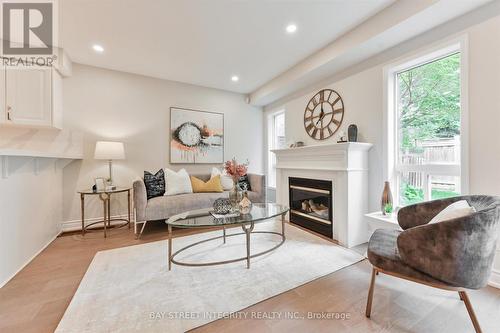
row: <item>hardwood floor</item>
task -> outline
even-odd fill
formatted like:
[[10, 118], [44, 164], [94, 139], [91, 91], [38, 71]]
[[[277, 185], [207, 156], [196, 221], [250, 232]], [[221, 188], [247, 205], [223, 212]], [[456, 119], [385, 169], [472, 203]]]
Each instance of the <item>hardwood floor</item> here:
[[[197, 332], [403, 332], [472, 332], [473, 328], [464, 305], [457, 293], [442, 291], [380, 274], [375, 288], [371, 319], [367, 319], [364, 314], [371, 271], [370, 264], [366, 260], [254, 305], [242, 311], [241, 317], [246, 315], [247, 319], [225, 319], [213, 322], [192, 331]], [[51, 244], [12, 280], [0, 290], [0, 332], [52, 332], [56, 327], [96, 252], [109, 249], [166, 239], [166, 226], [162, 223], [150, 223], [141, 240], [135, 240], [132, 231], [127, 229], [114, 230], [106, 240], [101, 233], [88, 234], [83, 238], [78, 234], [60, 236]], [[471, 291], [469, 295], [484, 332], [500, 332], [500, 290], [490, 287], [477, 291]], [[300, 319], [307, 316], [310, 312], [316, 315], [337, 313], [346, 317], [342, 319]], [[293, 319], [259, 319], [254, 317], [289, 314]], [[176, 237], [188, 234], [190, 230], [175, 230]]]

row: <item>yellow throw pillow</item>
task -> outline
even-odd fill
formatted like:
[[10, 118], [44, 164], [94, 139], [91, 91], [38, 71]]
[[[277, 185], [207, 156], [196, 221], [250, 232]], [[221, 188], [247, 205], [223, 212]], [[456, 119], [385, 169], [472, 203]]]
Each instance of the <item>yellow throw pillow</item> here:
[[190, 176], [192, 187], [194, 193], [209, 192], [223, 192], [220, 175], [218, 175], [205, 182], [196, 177], [192, 176]]

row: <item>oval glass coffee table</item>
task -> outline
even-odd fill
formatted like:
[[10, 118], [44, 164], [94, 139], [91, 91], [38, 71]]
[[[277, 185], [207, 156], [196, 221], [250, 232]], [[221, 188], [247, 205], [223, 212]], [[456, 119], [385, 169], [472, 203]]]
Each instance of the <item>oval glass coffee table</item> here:
[[[213, 209], [205, 209], [189, 211], [184, 213], [173, 216], [166, 221], [168, 228], [168, 269], [171, 270], [172, 263], [184, 266], [209, 266], [225, 264], [243, 261], [247, 261], [247, 268], [250, 268], [250, 259], [266, 254], [278, 248], [285, 242], [285, 216], [288, 211], [288, 207], [272, 203], [265, 204], [254, 204], [249, 214], [243, 214], [236, 216], [229, 215], [221, 218], [216, 218], [210, 213]], [[208, 262], [192, 263], [183, 262], [175, 259], [178, 254], [188, 249], [200, 244], [220, 239], [225, 243], [227, 237], [239, 236], [237, 235], [246, 235], [246, 256], [229, 260]], [[223, 232], [222, 236], [213, 237], [199, 241], [184, 247], [172, 253], [172, 227], [185, 228], [222, 228]], [[280, 236], [280, 241], [273, 247], [261, 252], [252, 254], [251, 251], [251, 234], [271, 234]], [[281, 232], [267, 231], [253, 231], [255, 224], [261, 222], [274, 218], [281, 215]], [[243, 233], [226, 234], [226, 227], [241, 226]]]

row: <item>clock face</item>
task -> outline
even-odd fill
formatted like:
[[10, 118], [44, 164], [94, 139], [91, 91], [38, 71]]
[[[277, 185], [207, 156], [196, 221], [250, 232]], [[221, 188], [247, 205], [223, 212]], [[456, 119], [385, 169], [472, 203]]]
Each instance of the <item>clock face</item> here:
[[317, 140], [323, 140], [329, 138], [337, 132], [342, 122], [344, 114], [344, 107], [342, 99], [336, 91], [329, 89], [325, 89], [320, 91], [310, 99], [306, 107], [304, 114], [304, 127], [309, 136]]

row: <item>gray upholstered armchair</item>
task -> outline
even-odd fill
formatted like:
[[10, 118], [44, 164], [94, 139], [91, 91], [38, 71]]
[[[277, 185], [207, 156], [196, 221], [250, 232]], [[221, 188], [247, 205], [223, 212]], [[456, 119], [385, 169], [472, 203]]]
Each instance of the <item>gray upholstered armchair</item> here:
[[[481, 332], [480, 326], [474, 313], [472, 306], [466, 293], [466, 289], [480, 289], [486, 285], [490, 275], [494, 258], [499, 231], [500, 197], [474, 195], [476, 196], [464, 196], [432, 201], [405, 207], [398, 212], [398, 222], [403, 231], [395, 230], [379, 229], [375, 231], [370, 239], [368, 247], [368, 259], [373, 266], [371, 282], [367, 301], [366, 316], [370, 318], [375, 279], [379, 272], [438, 288], [447, 290], [458, 291], [460, 298], [464, 302], [476, 331]], [[459, 200], [465, 200], [477, 211], [467, 216], [443, 221], [438, 223], [428, 224], [431, 219], [447, 206]]]

